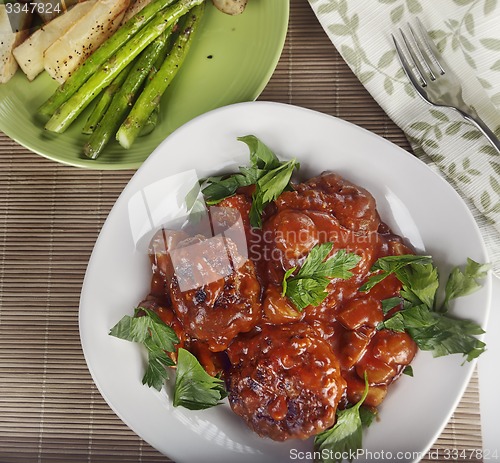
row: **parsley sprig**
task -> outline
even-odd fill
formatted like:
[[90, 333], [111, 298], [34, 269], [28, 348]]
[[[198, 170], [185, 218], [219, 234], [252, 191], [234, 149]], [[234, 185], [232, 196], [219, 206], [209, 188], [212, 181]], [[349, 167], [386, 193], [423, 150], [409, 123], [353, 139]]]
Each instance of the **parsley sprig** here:
[[317, 245], [312, 248], [303, 264], [295, 276], [291, 275], [297, 270], [297, 266], [286, 271], [282, 284], [282, 295], [287, 296], [299, 311], [310, 305], [315, 306], [319, 305], [326, 297], [328, 293], [326, 289], [332, 278], [336, 278], [349, 279], [353, 274], [349, 271], [357, 265], [361, 257], [353, 253], [349, 253], [345, 250], [340, 250], [334, 254], [331, 258], [327, 259], [327, 257], [333, 249], [333, 242], [329, 242]]
[[322, 457], [321, 462], [326, 463], [340, 463], [344, 460], [343, 456], [362, 448], [362, 428], [369, 426], [375, 417], [375, 413], [370, 410], [362, 406], [369, 392], [369, 385], [366, 371], [365, 373], [365, 389], [361, 398], [356, 404], [349, 408], [342, 410], [337, 410], [337, 421], [333, 427], [322, 432], [315, 436], [314, 443], [315, 450], [317, 450]]
[[177, 366], [174, 393], [173, 406], [181, 406], [193, 410], [205, 409], [219, 404], [221, 400], [227, 396], [222, 379], [211, 377], [203, 368], [196, 357], [183, 348], [179, 348], [177, 352], [177, 365], [168, 354], [175, 351], [175, 347], [179, 340], [173, 329], [169, 326], [152, 310], [140, 307], [135, 309], [134, 316], [125, 315], [110, 331], [110, 335], [126, 340], [143, 344], [148, 351], [148, 364], [142, 382], [160, 391], [168, 375], [167, 367]]
[[444, 308], [447, 309], [450, 301], [455, 298], [468, 295], [480, 289], [481, 285], [478, 280], [483, 279], [486, 275], [491, 266], [490, 264], [480, 264], [468, 258], [463, 272], [459, 267], [453, 269], [447, 282], [444, 304]]
[[458, 353], [463, 354], [467, 361], [471, 361], [485, 351], [485, 344], [475, 337], [485, 332], [477, 323], [453, 317], [447, 313], [450, 301], [456, 298], [470, 294], [481, 287], [479, 280], [485, 277], [490, 265], [478, 263], [469, 258], [463, 272], [459, 267], [454, 268], [450, 274], [444, 290], [444, 299], [440, 304], [438, 299], [439, 279], [438, 272], [430, 257], [423, 256], [403, 255], [401, 256], [391, 256], [380, 258], [371, 269], [374, 273], [360, 289], [366, 292], [389, 275], [394, 274], [402, 283], [401, 298], [391, 298], [382, 302], [383, 309], [386, 314], [394, 307], [402, 303], [404, 307], [379, 325], [377, 329], [390, 329], [396, 331], [406, 331], [415, 341], [421, 350], [431, 351], [435, 357]]
[[250, 167], [239, 167], [239, 172], [228, 176], [216, 176], [205, 179], [202, 191], [208, 205], [213, 205], [235, 194], [238, 188], [255, 184], [255, 189], [252, 199], [252, 204], [250, 212], [250, 222], [253, 227], [260, 228], [262, 224], [262, 214], [266, 206], [273, 201], [284, 191], [290, 187], [290, 180], [294, 170], [299, 168], [299, 164], [296, 160], [280, 161], [274, 153], [261, 141], [252, 134], [237, 139], [246, 143], [250, 151]]
[[174, 352], [175, 346], [179, 340], [172, 328], [166, 325], [156, 313], [149, 309], [140, 307], [135, 309], [133, 317], [128, 315], [125, 316], [111, 329], [109, 334], [118, 338], [142, 344], [146, 347], [148, 354], [148, 364], [142, 383], [154, 388], [160, 390], [164, 382], [169, 377], [165, 367], [174, 366], [175, 364], [172, 359], [168, 356], [167, 352]]

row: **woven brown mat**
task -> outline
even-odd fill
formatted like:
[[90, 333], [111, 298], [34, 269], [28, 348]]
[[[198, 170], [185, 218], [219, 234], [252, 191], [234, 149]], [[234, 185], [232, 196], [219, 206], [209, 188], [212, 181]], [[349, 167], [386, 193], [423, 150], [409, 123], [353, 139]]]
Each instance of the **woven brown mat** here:
[[[29, 462], [165, 462], [169, 461], [128, 429], [105, 403], [92, 381], [82, 354], [78, 330], [78, 306], [81, 287], [88, 259], [100, 229], [115, 200], [132, 175], [132, 171], [103, 172], [82, 170], [57, 164], [29, 152], [0, 134], [0, 463]], [[337, 116], [362, 126], [407, 149], [409, 145], [401, 132], [387, 117], [349, 70], [327, 38], [305, 0], [292, 0], [289, 33], [280, 63], [261, 99], [295, 104]], [[475, 375], [458, 408], [425, 462], [450, 460], [450, 451], [468, 450], [467, 457], [455, 461], [481, 461], [471, 456], [470, 449], [481, 449], [478, 383]]]

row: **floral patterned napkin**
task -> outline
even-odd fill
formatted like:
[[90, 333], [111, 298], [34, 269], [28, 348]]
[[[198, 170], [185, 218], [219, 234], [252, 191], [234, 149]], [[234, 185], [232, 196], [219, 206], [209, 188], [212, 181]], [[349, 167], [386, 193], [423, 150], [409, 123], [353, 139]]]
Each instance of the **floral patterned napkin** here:
[[482, 231], [496, 275], [500, 277], [500, 156], [476, 128], [451, 110], [431, 108], [414, 91], [402, 69], [394, 49], [391, 34], [418, 15], [450, 66], [461, 79], [464, 89], [464, 100], [473, 106], [489, 127], [500, 137], [500, 0], [308, 0], [332, 42], [362, 83], [396, 124], [405, 132], [417, 156], [426, 162], [456, 188], [471, 209]]

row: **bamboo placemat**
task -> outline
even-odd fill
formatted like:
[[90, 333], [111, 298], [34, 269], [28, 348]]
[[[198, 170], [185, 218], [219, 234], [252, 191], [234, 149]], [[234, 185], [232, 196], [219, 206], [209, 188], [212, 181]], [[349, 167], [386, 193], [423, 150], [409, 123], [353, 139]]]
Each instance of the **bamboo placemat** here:
[[[57, 164], [33, 154], [0, 134], [0, 463], [29, 462], [165, 462], [169, 461], [128, 429], [106, 404], [94, 385], [87, 369], [81, 349], [78, 330], [78, 311], [79, 297], [87, 262], [100, 229], [115, 200], [132, 175], [132, 171], [103, 172], [82, 170]], [[291, 19], [286, 44], [276, 72], [260, 99], [295, 104], [337, 116], [366, 128], [407, 149], [409, 145], [400, 130], [390, 121], [349, 70], [327, 38], [305, 0], [291, 0]], [[474, 376], [458, 408], [425, 462], [446, 460], [450, 450], [467, 450], [467, 458], [459, 458], [455, 461], [479, 462], [469, 450], [481, 448], [478, 384]]]

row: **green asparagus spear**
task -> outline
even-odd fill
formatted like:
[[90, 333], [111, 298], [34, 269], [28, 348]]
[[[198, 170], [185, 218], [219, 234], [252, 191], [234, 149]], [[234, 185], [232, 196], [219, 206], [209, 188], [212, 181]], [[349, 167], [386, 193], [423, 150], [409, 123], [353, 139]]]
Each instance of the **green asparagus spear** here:
[[142, 10], [123, 25], [90, 56], [74, 72], [66, 81], [57, 88], [55, 92], [38, 110], [39, 115], [46, 117], [52, 116], [56, 110], [74, 94], [93, 73], [128, 40], [133, 36], [159, 12], [174, 2], [176, 0], [154, 0]]
[[141, 137], [148, 135], [155, 129], [159, 119], [160, 107], [160, 105], [157, 105], [157, 106], [150, 115], [141, 130], [138, 136]]
[[144, 50], [138, 58], [133, 64], [129, 71], [123, 84], [113, 97], [110, 105], [99, 124], [87, 142], [84, 146], [84, 154], [91, 159], [96, 159], [119, 127], [133, 103], [139, 90], [150, 72], [162, 50], [169, 46], [169, 38], [172, 32], [172, 26], [164, 32]]
[[194, 35], [199, 26], [200, 21], [204, 10], [204, 4], [201, 4], [191, 10], [185, 23], [169, 54], [161, 67], [151, 81], [147, 84], [134, 105], [131, 111], [117, 132], [117, 139], [121, 146], [128, 149], [139, 134], [143, 126], [154, 109], [159, 102], [161, 97], [181, 66], [189, 50]]
[[103, 88], [107, 87], [118, 74], [148, 45], [189, 10], [205, 0], [180, 0], [176, 4], [160, 12], [140, 31], [126, 43], [98, 69], [93, 76], [88, 79], [72, 97], [68, 100], [54, 113], [45, 126], [47, 130], [59, 133], [64, 132], [76, 118], [88, 105], [93, 99], [97, 97]]
[[[160, 113], [161, 103], [159, 102], [153, 111], [148, 118], [146, 122], [140, 132], [139, 137], [145, 136], [151, 133], [156, 127], [160, 118]], [[154, 76], [163, 63], [169, 51], [168, 47], [166, 47], [159, 56], [155, 65], [151, 70], [148, 77], [147, 82], [153, 79]]]
[[131, 62], [128, 67], [124, 69], [102, 93], [97, 103], [93, 109], [88, 119], [86, 124], [82, 130], [82, 133], [88, 135], [92, 134], [100, 121], [103, 117], [111, 102], [115, 93], [119, 90], [126, 78], [132, 64]]

